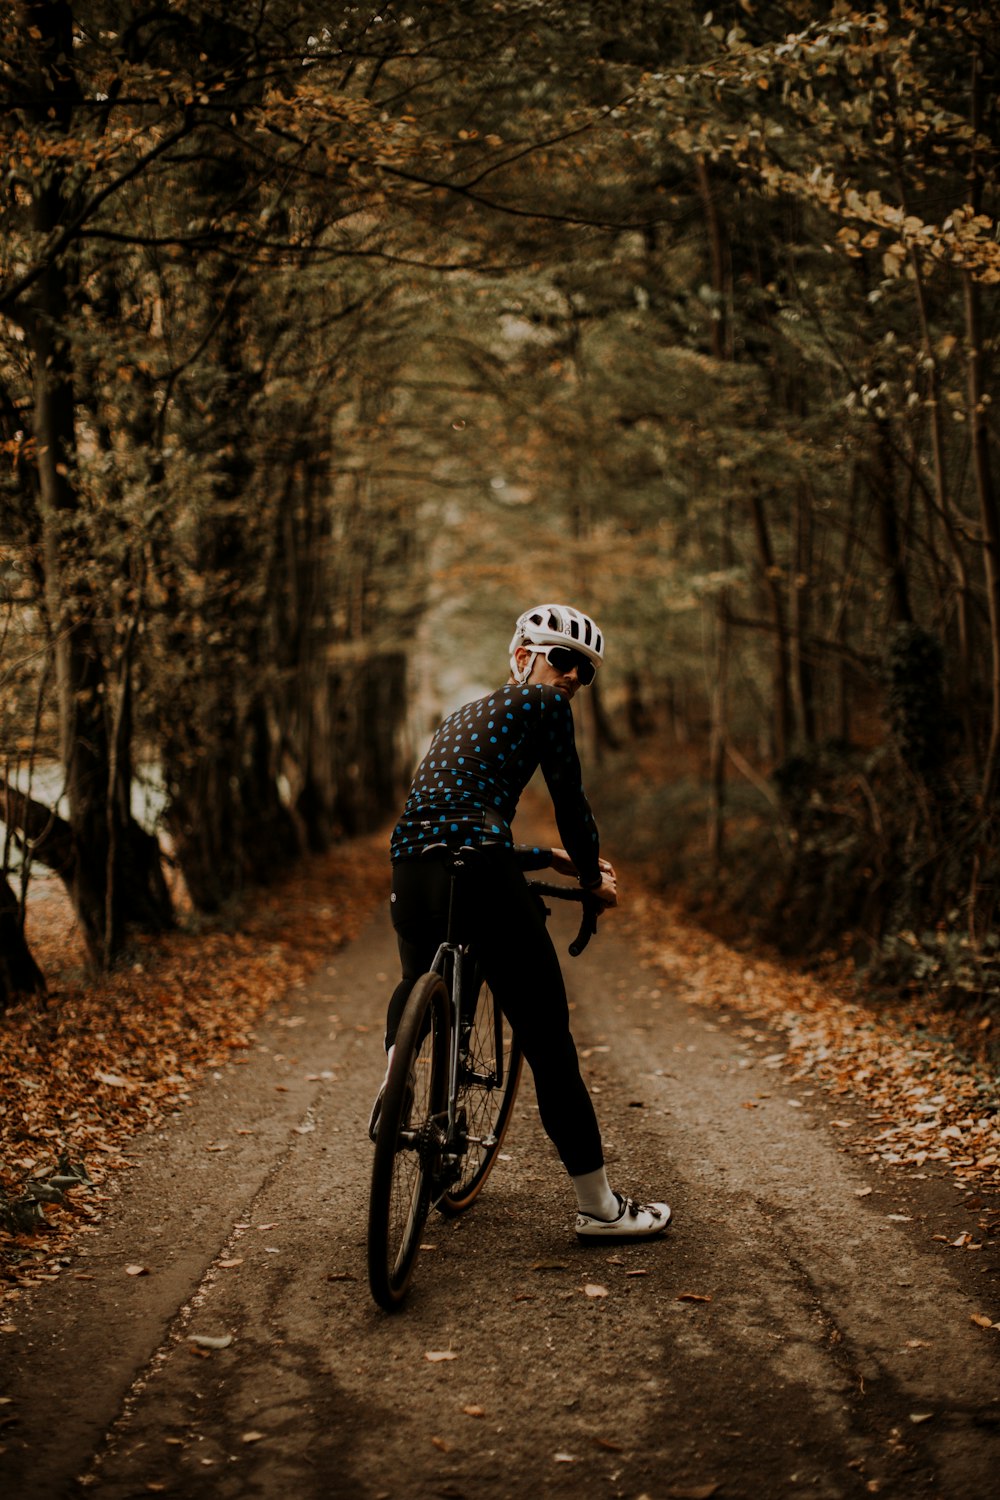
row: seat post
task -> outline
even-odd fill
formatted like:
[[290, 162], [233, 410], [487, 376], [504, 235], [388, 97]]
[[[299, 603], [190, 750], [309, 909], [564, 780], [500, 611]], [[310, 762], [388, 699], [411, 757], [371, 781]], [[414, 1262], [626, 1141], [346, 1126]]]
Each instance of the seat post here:
[[457, 874], [460, 869], [464, 867], [464, 862], [459, 852], [454, 852], [449, 863], [449, 890], [446, 941], [450, 947], [454, 942], [454, 915]]

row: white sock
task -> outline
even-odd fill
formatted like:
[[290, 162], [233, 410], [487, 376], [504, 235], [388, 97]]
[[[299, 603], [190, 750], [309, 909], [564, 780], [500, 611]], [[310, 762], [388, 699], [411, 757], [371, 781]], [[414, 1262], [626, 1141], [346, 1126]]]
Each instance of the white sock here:
[[395, 1043], [386, 1050], [386, 1069], [382, 1087], [384, 1088], [387, 1082], [395, 1049]]
[[620, 1210], [619, 1202], [609, 1185], [604, 1166], [590, 1173], [571, 1177], [580, 1212], [608, 1221], [616, 1219]]

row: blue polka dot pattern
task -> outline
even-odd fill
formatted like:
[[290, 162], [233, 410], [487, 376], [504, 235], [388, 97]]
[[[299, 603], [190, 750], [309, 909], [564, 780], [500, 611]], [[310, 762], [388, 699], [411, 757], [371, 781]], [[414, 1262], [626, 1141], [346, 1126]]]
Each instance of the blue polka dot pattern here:
[[[514, 844], [511, 825], [521, 793], [537, 768], [541, 767], [552, 800], [561, 839], [586, 885], [599, 878], [597, 828], [583, 789], [570, 702], [563, 691], [545, 683], [506, 688], [463, 706], [442, 722], [416, 774], [401, 817], [391, 836], [392, 859], [415, 857], [428, 844], [444, 841], [465, 845], [496, 845], [515, 850], [524, 867], [538, 867], [548, 862], [547, 851]], [[504, 738], [490, 734], [502, 712]]]

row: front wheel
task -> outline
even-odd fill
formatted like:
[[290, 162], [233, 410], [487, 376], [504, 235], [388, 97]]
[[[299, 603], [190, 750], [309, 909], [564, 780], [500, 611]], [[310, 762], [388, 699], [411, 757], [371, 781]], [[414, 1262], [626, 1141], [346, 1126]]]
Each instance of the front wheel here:
[[464, 1111], [468, 1140], [459, 1175], [439, 1201], [438, 1206], [445, 1214], [454, 1215], [469, 1207], [483, 1186], [498, 1156], [508, 1126], [518, 1087], [522, 1062], [521, 1049], [488, 984], [482, 981], [470, 1020], [464, 1020], [461, 1040], [456, 1111]]
[[408, 1288], [435, 1181], [440, 1169], [447, 1115], [448, 1033], [448, 993], [440, 977], [430, 972], [415, 982], [399, 1025], [377, 1133], [371, 1183], [368, 1225], [368, 1273], [373, 1298], [386, 1310], [394, 1310], [402, 1301]]

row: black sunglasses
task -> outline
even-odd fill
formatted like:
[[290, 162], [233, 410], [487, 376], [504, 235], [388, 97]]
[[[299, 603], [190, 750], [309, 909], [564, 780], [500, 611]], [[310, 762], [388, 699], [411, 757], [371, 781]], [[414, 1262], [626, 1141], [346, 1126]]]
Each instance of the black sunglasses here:
[[596, 675], [596, 666], [593, 661], [582, 653], [572, 648], [557, 645], [533, 646], [529, 649], [543, 655], [556, 672], [566, 675], [575, 667], [579, 683], [583, 686], [588, 686], [593, 682]]

